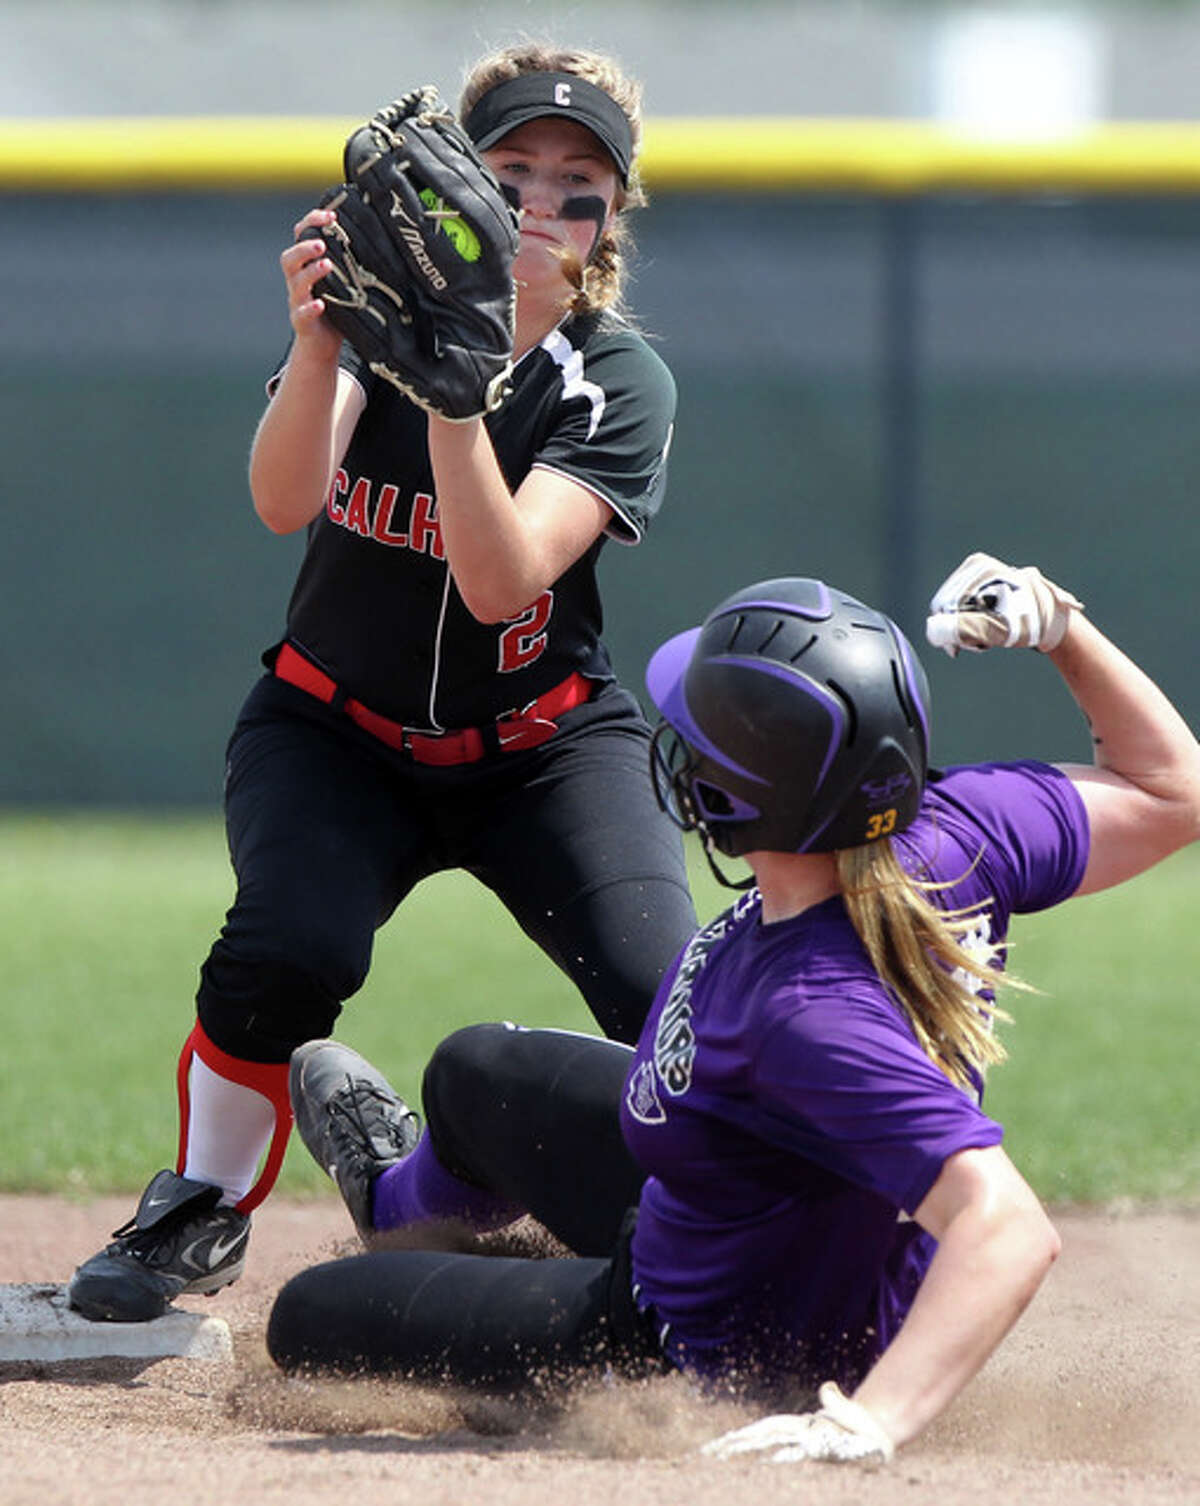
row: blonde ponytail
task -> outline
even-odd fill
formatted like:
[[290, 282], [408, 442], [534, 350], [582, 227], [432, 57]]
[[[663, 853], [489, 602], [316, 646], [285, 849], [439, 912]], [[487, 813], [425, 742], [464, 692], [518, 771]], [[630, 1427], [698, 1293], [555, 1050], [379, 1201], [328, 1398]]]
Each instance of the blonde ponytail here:
[[909, 1018], [922, 1049], [954, 1083], [970, 1089], [974, 1072], [982, 1076], [988, 1067], [1004, 1060], [1007, 1054], [994, 1032], [994, 1023], [1010, 1017], [980, 992], [1003, 983], [1020, 988], [1029, 987], [996, 970], [997, 949], [988, 941], [981, 948], [978, 938], [987, 916], [987, 905], [965, 911], [941, 911], [928, 896], [939, 886], [921, 882], [904, 871], [888, 839], [838, 851], [835, 856], [847, 911], [875, 969]]

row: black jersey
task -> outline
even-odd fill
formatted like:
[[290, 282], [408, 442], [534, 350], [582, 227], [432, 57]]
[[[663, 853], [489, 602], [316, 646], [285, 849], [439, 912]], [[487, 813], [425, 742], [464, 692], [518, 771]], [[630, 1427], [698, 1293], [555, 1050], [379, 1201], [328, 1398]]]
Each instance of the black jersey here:
[[612, 313], [568, 318], [516, 364], [513, 393], [486, 422], [504, 477], [514, 490], [535, 465], [559, 472], [587, 486], [614, 509], [609, 529], [554, 584], [515, 618], [502, 624], [480, 624], [463, 605], [445, 561], [428, 449], [426, 415], [344, 346], [342, 364], [362, 385], [368, 398], [321, 515], [309, 527], [307, 549], [289, 605], [287, 635], [353, 696], [379, 712], [418, 730], [477, 726], [525, 705], [576, 670], [604, 678], [613, 674], [601, 637], [602, 613], [595, 570], [606, 537], [635, 544], [661, 503], [675, 407], [675, 384], [667, 367], [638, 333]]

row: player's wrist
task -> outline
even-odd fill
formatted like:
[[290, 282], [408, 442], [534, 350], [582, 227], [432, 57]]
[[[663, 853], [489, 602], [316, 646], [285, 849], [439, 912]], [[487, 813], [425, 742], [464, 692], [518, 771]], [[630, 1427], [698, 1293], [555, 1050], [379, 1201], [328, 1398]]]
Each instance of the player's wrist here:
[[911, 1435], [906, 1432], [902, 1421], [877, 1403], [871, 1406], [861, 1400], [858, 1393], [851, 1397], [842, 1392], [835, 1382], [829, 1381], [821, 1385], [818, 1397], [821, 1411], [848, 1432], [876, 1445], [885, 1462], [893, 1458], [898, 1443], [906, 1440]]
[[1049, 580], [1035, 567], [1026, 567], [1025, 573], [1036, 601], [1042, 629], [1037, 647], [1041, 652], [1051, 653], [1059, 647], [1069, 631], [1073, 619], [1084, 610], [1083, 605], [1073, 594]]
[[321, 317], [301, 324], [293, 323], [294, 338], [288, 356], [286, 375], [290, 376], [293, 383], [318, 383], [330, 389], [331, 394], [335, 387], [342, 342], [340, 335]]

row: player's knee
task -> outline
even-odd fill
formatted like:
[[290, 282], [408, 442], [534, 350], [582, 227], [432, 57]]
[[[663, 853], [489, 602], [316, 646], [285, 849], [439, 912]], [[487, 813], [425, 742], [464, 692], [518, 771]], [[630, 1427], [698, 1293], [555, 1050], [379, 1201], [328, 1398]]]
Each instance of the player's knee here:
[[462, 1117], [464, 1107], [478, 1102], [480, 1092], [491, 1096], [503, 1091], [504, 1076], [501, 1065], [506, 1049], [514, 1039], [515, 1027], [503, 1024], [485, 1023], [462, 1028], [444, 1039], [435, 1049], [426, 1067], [422, 1084], [422, 1103], [431, 1134], [444, 1133]]
[[275, 1298], [269, 1318], [265, 1337], [267, 1350], [275, 1364], [287, 1372], [309, 1368], [320, 1369], [329, 1366], [330, 1358], [328, 1353], [329, 1329], [320, 1300], [327, 1285], [325, 1266], [318, 1266], [300, 1272], [284, 1285]]
[[214, 951], [203, 967], [197, 999], [197, 1013], [204, 1031], [218, 1048], [237, 1058], [264, 1061], [286, 1061], [298, 1044], [330, 1035], [341, 1008], [340, 998], [312, 972], [283, 962], [248, 962], [225, 957]]

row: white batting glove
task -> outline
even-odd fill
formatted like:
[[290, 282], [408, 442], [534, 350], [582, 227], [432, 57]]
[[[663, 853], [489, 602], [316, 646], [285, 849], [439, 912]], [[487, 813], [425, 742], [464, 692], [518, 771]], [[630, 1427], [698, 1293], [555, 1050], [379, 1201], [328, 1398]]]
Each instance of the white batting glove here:
[[933, 595], [926, 627], [927, 640], [954, 658], [960, 649], [977, 652], [996, 647], [1027, 647], [1046, 652], [1058, 647], [1066, 633], [1072, 610], [1083, 610], [1083, 604], [1072, 595], [1045, 578], [1035, 566], [1013, 567], [983, 552], [971, 553]]
[[826, 1382], [819, 1390], [820, 1410], [808, 1414], [777, 1414], [724, 1434], [702, 1446], [701, 1453], [721, 1460], [755, 1454], [776, 1463], [791, 1463], [805, 1460], [859, 1464], [874, 1468], [893, 1459], [895, 1447], [890, 1437], [868, 1410], [845, 1396], [834, 1382]]

